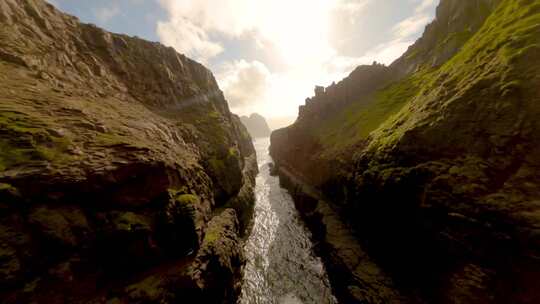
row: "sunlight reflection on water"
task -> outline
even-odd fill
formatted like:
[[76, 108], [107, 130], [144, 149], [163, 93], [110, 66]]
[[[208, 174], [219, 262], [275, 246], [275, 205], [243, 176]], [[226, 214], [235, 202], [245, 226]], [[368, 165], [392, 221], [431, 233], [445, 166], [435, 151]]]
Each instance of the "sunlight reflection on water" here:
[[268, 154], [269, 138], [259, 139], [255, 142], [260, 173], [257, 177], [255, 214], [253, 230], [246, 243], [245, 250], [247, 259], [241, 296], [239, 302], [245, 304], [309, 304], [313, 303], [328, 304], [336, 303], [331, 291], [327, 275], [320, 259], [313, 255], [309, 232], [305, 228], [300, 220], [291, 197], [286, 191], [280, 187], [278, 178], [270, 176], [268, 163], [272, 161]]

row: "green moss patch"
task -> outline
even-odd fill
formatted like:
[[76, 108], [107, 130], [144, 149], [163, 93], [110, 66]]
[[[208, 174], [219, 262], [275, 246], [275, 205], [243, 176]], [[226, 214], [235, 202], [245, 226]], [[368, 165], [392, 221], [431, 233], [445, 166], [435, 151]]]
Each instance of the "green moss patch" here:
[[196, 222], [200, 217], [199, 213], [200, 206], [196, 206], [201, 202], [200, 196], [186, 193], [187, 189], [185, 187], [177, 190], [169, 189], [169, 201], [163, 214], [157, 220], [157, 232], [156, 236], [160, 244], [164, 247], [170, 250], [179, 252], [183, 254], [187, 253], [196, 248], [199, 244], [199, 237], [196, 228]]
[[[539, 65], [537, 54], [540, 50], [540, 5], [539, 1], [519, 0], [506, 0], [501, 2], [479, 31], [466, 42], [461, 51], [437, 70], [430, 73], [416, 73], [417, 83], [422, 89], [417, 95], [410, 99], [413, 103], [407, 103], [400, 112], [386, 120], [374, 134], [374, 138], [368, 149], [383, 149], [396, 143], [406, 130], [430, 111], [422, 105], [428, 100], [440, 107], [442, 102], [449, 103], [453, 97], [466, 97], [469, 101], [474, 99], [479, 101], [483, 98], [492, 102], [503, 102], [512, 103], [522, 92], [534, 90], [534, 82], [530, 81], [530, 75], [535, 75]], [[422, 109], [423, 114], [417, 109]]]
[[220, 239], [221, 235], [221, 230], [215, 227], [209, 227], [206, 231], [203, 243], [210, 244], [215, 242]]
[[366, 139], [372, 131], [376, 129], [387, 119], [401, 110], [406, 103], [412, 99], [419, 91], [419, 83], [422, 77], [414, 76], [389, 85], [375, 93], [372, 97], [364, 97], [372, 99], [371, 103], [364, 101], [353, 103], [333, 118], [326, 124], [322, 124], [322, 127], [316, 131], [319, 142], [326, 148], [327, 153], [331, 153], [342, 150]]
[[229, 157], [233, 157], [235, 158], [239, 157], [240, 154], [237, 148], [235, 147], [231, 147], [228, 149], [228, 153]]
[[193, 205], [198, 204], [200, 203], [200, 199], [197, 195], [189, 194], [184, 194], [177, 196], [176, 199], [180, 204]]
[[32, 161], [48, 161], [53, 162], [66, 160], [69, 156], [67, 152], [71, 143], [69, 138], [52, 136], [45, 128], [46, 124], [38, 119], [13, 111], [2, 111], [0, 115], [0, 170], [6, 170], [12, 167], [26, 164]]
[[226, 169], [224, 161], [220, 159], [215, 158], [211, 158], [209, 161], [210, 168], [212, 172], [221, 172], [225, 170]]
[[143, 230], [150, 231], [150, 221], [145, 217], [141, 215], [136, 214], [132, 212], [125, 212], [117, 214], [117, 216], [113, 222], [117, 231], [128, 231], [126, 232], [135, 231], [139, 231]]
[[[211, 103], [209, 103], [204, 106], [198, 104], [184, 108], [179, 117], [182, 122], [190, 124], [196, 127], [196, 128], [202, 135], [197, 144], [202, 148], [221, 147], [225, 143], [229, 142], [228, 134], [230, 126], [227, 124], [225, 119], [217, 109], [215, 105]], [[205, 142], [201, 142], [203, 138]]]
[[459, 53], [442, 67], [440, 71], [451, 73], [452, 78], [463, 81], [470, 79], [466, 76], [477, 76], [474, 72], [480, 72], [486, 68], [485, 64], [492, 60], [496, 60], [498, 64], [497, 70], [502, 71], [510, 65], [518, 58], [523, 56], [526, 52], [537, 51], [540, 47], [539, 43], [540, 23], [540, 3], [537, 1], [523, 0], [507, 0], [501, 2], [494, 13], [487, 19], [485, 24], [463, 48], [461, 52]]

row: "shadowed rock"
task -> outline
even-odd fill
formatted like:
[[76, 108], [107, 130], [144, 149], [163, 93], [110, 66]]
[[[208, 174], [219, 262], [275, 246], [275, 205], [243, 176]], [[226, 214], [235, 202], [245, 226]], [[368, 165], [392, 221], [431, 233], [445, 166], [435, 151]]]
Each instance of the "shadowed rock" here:
[[[176, 303], [180, 294], [196, 298], [210, 296], [198, 283], [191, 270], [207, 231], [216, 209], [238, 198], [243, 203], [232, 206], [240, 213], [243, 227], [249, 224], [252, 205], [254, 176], [252, 163], [255, 156], [249, 135], [236, 116], [231, 113], [212, 73], [202, 65], [158, 43], [107, 32], [93, 25], [81, 24], [76, 18], [62, 13], [42, 0], [29, 1], [8, 0], [0, 2], [0, 161], [0, 294], [4, 303], [103, 303], [108, 301], [124, 303]], [[208, 260], [239, 254], [239, 245], [204, 253]], [[236, 225], [223, 227], [223, 234], [237, 241], [238, 221], [234, 212], [229, 215]], [[242, 264], [240, 259], [232, 264], [217, 264], [211, 273], [218, 273], [221, 266], [230, 268], [222, 270], [237, 274]], [[234, 286], [237, 275], [222, 278], [221, 287]], [[214, 299], [231, 301], [237, 293], [229, 292]], [[212, 275], [201, 268], [198, 275], [212, 281]]]

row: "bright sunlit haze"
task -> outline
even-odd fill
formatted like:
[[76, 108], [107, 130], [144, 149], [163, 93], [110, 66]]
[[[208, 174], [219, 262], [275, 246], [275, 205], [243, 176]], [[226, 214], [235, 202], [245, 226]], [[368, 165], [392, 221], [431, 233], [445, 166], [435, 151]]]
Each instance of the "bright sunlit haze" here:
[[298, 0], [294, 1], [278, 0], [200, 0], [196, 1], [178, 0], [117, 0], [113, 1], [49, 0], [52, 4], [80, 18], [84, 22], [94, 23], [108, 30], [123, 33], [161, 42], [204, 64], [214, 72], [233, 112], [244, 116], [256, 112], [265, 116], [273, 129], [289, 124], [295, 119], [299, 105], [303, 104], [306, 97], [312, 96], [314, 85], [327, 85], [346, 76], [358, 65], [370, 64], [374, 61], [389, 64], [403, 53], [421, 34], [426, 24], [432, 20], [439, 0], [395, 0], [387, 1], [365, 0]]

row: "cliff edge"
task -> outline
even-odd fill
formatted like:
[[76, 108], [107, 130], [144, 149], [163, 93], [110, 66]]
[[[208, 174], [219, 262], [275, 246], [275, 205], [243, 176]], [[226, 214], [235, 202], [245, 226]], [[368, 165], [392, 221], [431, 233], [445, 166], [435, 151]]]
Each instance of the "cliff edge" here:
[[3, 303], [114, 303], [173, 303], [186, 300], [211, 303], [234, 302], [238, 293], [243, 261], [241, 238], [250, 219], [256, 163], [255, 154], [249, 135], [236, 116], [232, 114], [211, 72], [200, 64], [160, 44], [108, 32], [60, 12], [44, 1], [5, 0], [0, 2], [0, 277], [0, 297]]

